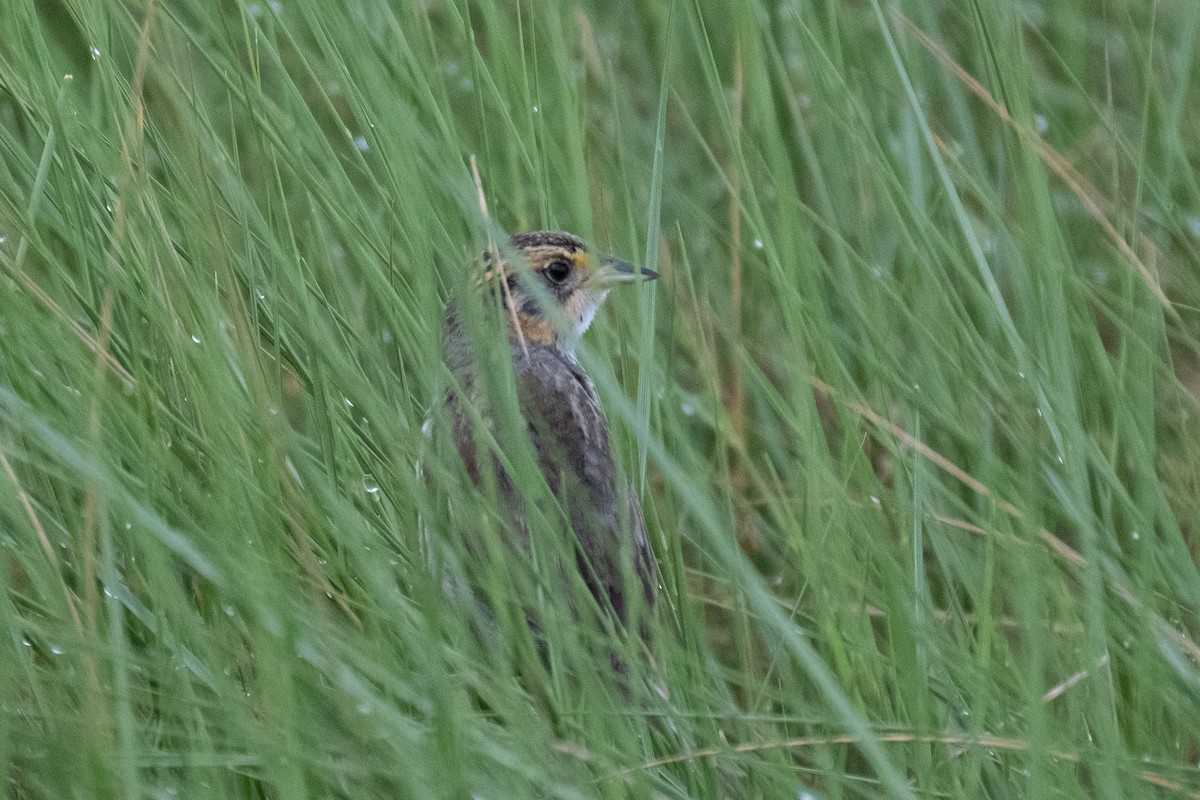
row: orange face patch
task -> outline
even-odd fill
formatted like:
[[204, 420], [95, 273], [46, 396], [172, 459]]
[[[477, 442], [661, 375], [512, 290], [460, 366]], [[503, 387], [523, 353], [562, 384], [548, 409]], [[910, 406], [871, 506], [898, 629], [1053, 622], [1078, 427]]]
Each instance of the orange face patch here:
[[531, 317], [518, 311], [516, 315], [521, 337], [526, 343], [546, 345], [554, 345], [558, 339], [555, 329], [547, 321]]
[[579, 251], [571, 255], [575, 267], [586, 274], [590, 266], [589, 256], [586, 251]]

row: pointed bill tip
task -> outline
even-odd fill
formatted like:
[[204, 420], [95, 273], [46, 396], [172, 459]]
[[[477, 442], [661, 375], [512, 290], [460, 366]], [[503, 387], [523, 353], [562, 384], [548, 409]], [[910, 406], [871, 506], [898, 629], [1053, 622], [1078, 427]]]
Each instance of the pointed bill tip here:
[[605, 261], [600, 273], [607, 273], [607, 278], [614, 283], [621, 282], [629, 282], [639, 280], [655, 280], [660, 277], [659, 273], [648, 268], [637, 266], [614, 256], [610, 256]]

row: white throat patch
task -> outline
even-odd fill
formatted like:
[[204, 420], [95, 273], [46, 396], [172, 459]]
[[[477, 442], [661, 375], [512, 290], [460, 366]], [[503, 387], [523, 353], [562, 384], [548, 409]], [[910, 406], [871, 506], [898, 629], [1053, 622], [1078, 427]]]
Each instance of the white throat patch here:
[[578, 317], [573, 320], [574, 324], [569, 336], [563, 338], [559, 346], [564, 352], [573, 357], [576, 346], [593, 321], [599, 308], [603, 303], [608, 293], [608, 288], [598, 292], [588, 292], [579, 308]]

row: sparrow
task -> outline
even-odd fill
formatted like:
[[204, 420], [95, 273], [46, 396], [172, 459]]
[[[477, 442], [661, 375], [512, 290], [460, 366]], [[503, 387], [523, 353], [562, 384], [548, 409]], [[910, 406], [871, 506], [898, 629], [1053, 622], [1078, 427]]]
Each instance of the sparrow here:
[[[519, 411], [526, 424], [539, 467], [553, 495], [565, 511], [576, 555], [576, 565], [595, 600], [626, 625], [630, 606], [624, 574], [633, 574], [646, 606], [654, 606], [657, 584], [656, 564], [647, 536], [642, 508], [632, 486], [617, 477], [607, 424], [593, 382], [576, 359], [575, 348], [610, 291], [619, 285], [658, 279], [657, 273], [614, 257], [592, 255], [580, 238], [570, 233], [540, 231], [514, 234], [509, 241], [509, 264], [489, 250], [475, 284], [485, 292], [486, 302], [498, 302], [505, 323]], [[479, 375], [477, 359], [457, 302], [451, 300], [444, 312], [443, 357], [457, 385], [447, 396], [449, 420], [455, 446], [473, 480], [479, 484], [481, 455], [472, 416], [464, 405], [478, 403]], [[493, 457], [492, 468], [501, 502], [524, 549], [529, 545], [520, 490]]]

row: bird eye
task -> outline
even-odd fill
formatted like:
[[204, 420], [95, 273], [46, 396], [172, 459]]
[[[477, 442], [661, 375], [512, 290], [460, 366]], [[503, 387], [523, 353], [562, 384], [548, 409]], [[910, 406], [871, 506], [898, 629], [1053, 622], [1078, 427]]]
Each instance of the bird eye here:
[[569, 276], [571, 269], [570, 264], [560, 260], [551, 263], [545, 267], [544, 273], [549, 280], [556, 284], [562, 283]]

